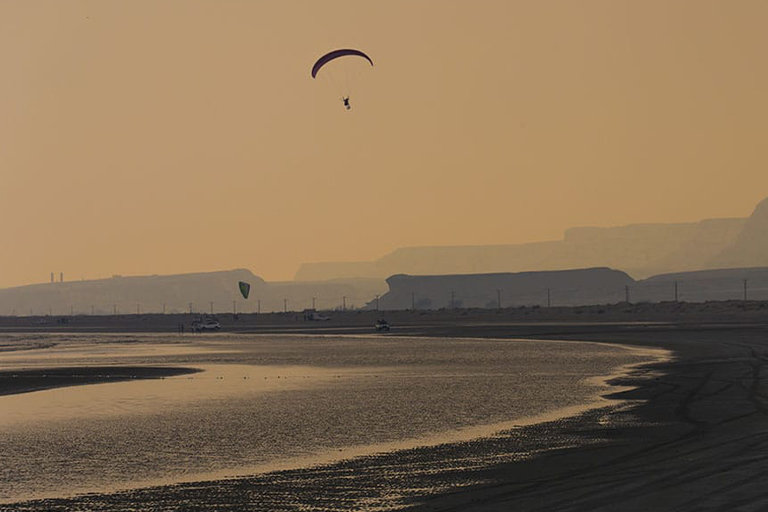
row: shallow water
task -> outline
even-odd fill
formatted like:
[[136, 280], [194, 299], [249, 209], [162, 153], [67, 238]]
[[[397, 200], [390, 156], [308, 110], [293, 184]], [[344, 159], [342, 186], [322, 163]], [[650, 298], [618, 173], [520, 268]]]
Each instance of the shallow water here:
[[6, 502], [39, 497], [51, 497], [253, 473], [423, 443], [433, 443], [482, 434], [484, 424], [490, 428], [562, 408], [584, 404], [600, 390], [588, 377], [610, 374], [615, 367], [648, 360], [650, 355], [613, 346], [587, 343], [373, 337], [242, 335], [189, 336], [88, 334], [74, 335], [5, 336], [0, 342], [7, 350], [0, 352], [0, 369], [54, 366], [163, 364], [201, 368], [204, 372], [163, 379], [76, 386], [0, 397], [0, 500]]

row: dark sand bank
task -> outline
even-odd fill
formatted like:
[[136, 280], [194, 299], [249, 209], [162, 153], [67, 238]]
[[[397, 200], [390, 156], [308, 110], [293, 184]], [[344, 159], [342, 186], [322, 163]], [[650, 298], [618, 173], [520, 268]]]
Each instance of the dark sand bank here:
[[228, 480], [175, 485], [57, 500], [44, 500], [0, 506], [0, 510], [154, 510], [242, 511], [247, 510], [361, 510], [392, 506], [416, 511], [455, 510], [639, 511], [644, 510], [768, 510], [768, 493], [765, 483], [768, 466], [768, 381], [764, 380], [768, 358], [768, 318], [755, 315], [737, 321], [706, 323], [707, 318], [692, 314], [679, 323], [655, 324], [660, 319], [650, 314], [631, 323], [557, 321], [551, 318], [545, 323], [477, 322], [433, 321], [399, 326], [398, 334], [440, 336], [559, 339], [596, 341], [669, 349], [676, 355], [673, 361], [642, 366], [613, 382], [637, 388], [615, 394], [616, 398], [638, 402], [620, 402], [573, 417], [514, 429], [492, 438], [394, 452], [321, 466]]
[[69, 386], [126, 381], [136, 379], [154, 379], [194, 373], [201, 370], [190, 368], [134, 366], [91, 366], [85, 367], [72, 367], [49, 368], [39, 369], [17, 369], [0, 371], [0, 395], [6, 395], [24, 393]]

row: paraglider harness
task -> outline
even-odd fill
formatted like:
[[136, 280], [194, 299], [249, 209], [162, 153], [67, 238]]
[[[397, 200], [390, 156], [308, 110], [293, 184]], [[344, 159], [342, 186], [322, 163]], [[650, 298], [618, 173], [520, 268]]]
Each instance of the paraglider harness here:
[[349, 96], [345, 96], [347, 97], [343, 97], [342, 100], [346, 109], [351, 111], [351, 107], [349, 103]]

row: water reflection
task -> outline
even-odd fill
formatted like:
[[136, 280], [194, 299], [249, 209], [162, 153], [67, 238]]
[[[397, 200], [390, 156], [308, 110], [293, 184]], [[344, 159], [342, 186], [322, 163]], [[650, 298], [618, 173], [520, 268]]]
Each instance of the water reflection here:
[[[497, 424], [584, 403], [597, 389], [585, 381], [585, 376], [605, 374], [618, 365], [646, 360], [648, 355], [596, 344], [379, 338], [242, 336], [202, 337], [180, 344], [178, 338], [146, 335], [125, 340], [86, 335], [46, 339], [55, 347], [0, 353], [0, 366], [17, 368], [44, 365], [115, 364], [163, 364], [202, 367], [203, 373], [162, 379], [81, 386], [0, 397], [0, 499], [7, 501], [197, 479], [204, 475], [233, 475], [397, 447], [407, 440], [432, 436], [435, 442], [459, 431], [480, 425]], [[480, 435], [471, 429], [459, 435]], [[19, 337], [18, 348], [29, 341]]]

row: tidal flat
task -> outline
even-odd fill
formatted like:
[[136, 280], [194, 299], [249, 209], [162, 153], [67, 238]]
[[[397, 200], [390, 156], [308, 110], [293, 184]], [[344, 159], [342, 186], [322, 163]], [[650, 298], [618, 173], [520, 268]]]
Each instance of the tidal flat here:
[[[499, 433], [546, 422], [608, 404], [599, 397], [610, 389], [603, 379], [639, 364], [664, 360], [667, 352], [588, 342], [393, 336], [334, 335], [228, 334], [186, 337], [156, 334], [3, 334], [4, 351], [0, 355], [0, 385], [29, 374], [42, 386], [56, 368], [56, 375], [98, 375], [102, 380], [0, 396], [0, 452], [5, 456], [0, 472], [0, 499], [8, 509], [55, 509], [59, 500], [93, 500], [95, 496], [132, 496], [144, 489], [191, 485], [195, 482], [237, 481], [259, 475], [268, 480], [278, 475], [396, 454], [399, 475], [429, 471], [422, 464], [408, 463], [408, 454], [422, 449], [497, 438]], [[527, 458], [546, 448], [538, 443], [514, 451], [514, 459]], [[392, 490], [387, 500], [393, 507], [414, 490]], [[440, 486], [441, 490], [465, 486], [466, 482]], [[126, 379], [104, 380], [104, 376], [128, 375]], [[480, 457], [469, 466], [489, 464]], [[110, 508], [102, 502], [92, 510]], [[328, 509], [345, 509], [339, 502]], [[134, 505], [141, 510], [141, 498]]]

